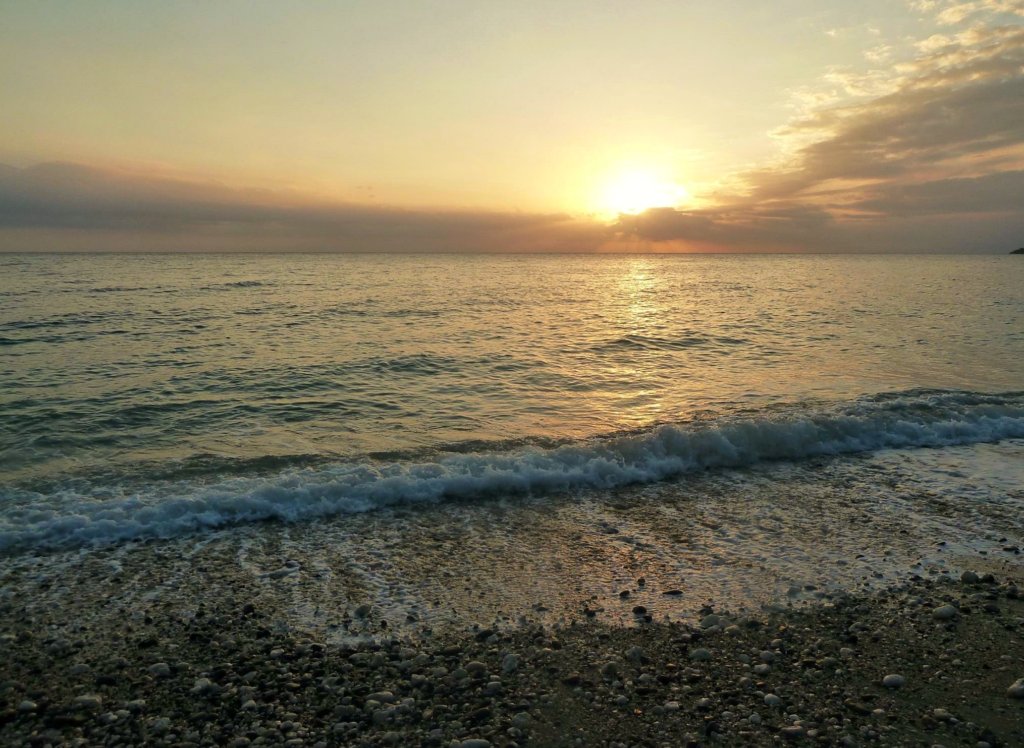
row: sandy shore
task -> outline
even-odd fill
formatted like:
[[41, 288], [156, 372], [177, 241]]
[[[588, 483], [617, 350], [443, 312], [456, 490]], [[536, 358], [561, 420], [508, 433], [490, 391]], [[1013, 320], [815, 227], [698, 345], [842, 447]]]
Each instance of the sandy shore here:
[[[694, 624], [646, 622], [640, 609], [634, 626], [611, 625], [585, 615], [567, 626], [525, 624], [504, 629], [446, 630], [426, 638], [390, 637], [385, 629], [364, 644], [327, 643], [281, 622], [279, 613], [253, 597], [244, 585], [207, 590], [188, 617], [161, 600], [139, 605], [132, 615], [89, 618], [71, 605], [41, 609], [9, 594], [0, 604], [0, 644], [4, 652], [0, 686], [0, 743], [7, 745], [279, 745], [592, 746], [773, 745], [788, 742], [828, 745], [1024, 746], [1024, 603], [1010, 564], [997, 578], [982, 573], [962, 580], [910, 578], [881, 592], [830, 596], [816, 604], [791, 610], [733, 617], [724, 611], [701, 610]], [[351, 624], [374, 628], [374, 609], [353, 611]]]

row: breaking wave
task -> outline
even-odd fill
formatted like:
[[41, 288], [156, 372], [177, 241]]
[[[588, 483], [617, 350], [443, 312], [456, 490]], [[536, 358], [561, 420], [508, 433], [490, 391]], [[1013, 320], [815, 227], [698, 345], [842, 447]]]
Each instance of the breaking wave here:
[[0, 492], [5, 511], [0, 519], [0, 551], [47, 547], [63, 547], [150, 537], [169, 537], [242, 523], [272, 519], [289, 522], [340, 514], [364, 512], [395, 505], [431, 503], [451, 499], [479, 500], [502, 495], [543, 495], [661, 481], [708, 469], [745, 466], [767, 460], [788, 460], [880, 450], [952, 446], [1024, 437], [1024, 393], [985, 394], [955, 391], [914, 391], [876, 396], [826, 406], [778, 408], [726, 419], [660, 425], [647, 430], [542, 448], [535, 446], [444, 454], [430, 461], [366, 461], [288, 468], [272, 475], [230, 477], [205, 485], [176, 482], [108, 499], [115, 491], [109, 486], [90, 492], [68, 490], [43, 495], [19, 489]]

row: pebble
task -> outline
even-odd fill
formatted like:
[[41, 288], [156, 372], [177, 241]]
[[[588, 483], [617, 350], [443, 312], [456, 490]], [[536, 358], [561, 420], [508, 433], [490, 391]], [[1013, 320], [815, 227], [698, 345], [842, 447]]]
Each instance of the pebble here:
[[485, 739], [475, 738], [469, 739], [463, 741], [459, 744], [460, 748], [491, 748], [491, 742]]
[[639, 664], [643, 662], [646, 657], [644, 650], [638, 646], [633, 646], [626, 651], [625, 655], [627, 660], [635, 664]]
[[709, 614], [700, 621], [701, 628], [706, 629], [722, 625], [723, 619], [718, 614]]
[[712, 654], [707, 648], [698, 648], [691, 651], [689, 655], [689, 658], [694, 661], [707, 661], [712, 659]]
[[1010, 685], [1007, 691], [1007, 695], [1012, 698], [1024, 699], [1024, 678], [1021, 678]]
[[502, 672], [506, 674], [511, 674], [517, 670], [520, 662], [518, 656], [510, 653], [505, 656], [502, 661]]
[[149, 666], [148, 671], [153, 677], [160, 678], [168, 678], [171, 674], [170, 666], [165, 662], [159, 662]]
[[35, 711], [38, 707], [36, 703], [30, 700], [23, 700], [18, 707], [18, 711], [23, 713]]
[[532, 718], [528, 712], [517, 712], [511, 719], [511, 725], [517, 729], [524, 730], [530, 726], [532, 722]]
[[975, 571], [966, 570], [961, 574], [960, 579], [962, 583], [969, 584], [977, 584], [980, 580], [979, 576]]
[[780, 734], [784, 739], [791, 740], [797, 740], [801, 738], [805, 735], [805, 731], [803, 727], [798, 725], [794, 725], [783, 728], [780, 732]]
[[780, 706], [783, 703], [780, 697], [772, 693], [769, 693], [764, 696], [764, 702], [767, 706], [774, 707]]
[[477, 677], [483, 677], [487, 672], [487, 666], [482, 662], [474, 660], [465, 665], [465, 670], [470, 676]]
[[190, 692], [194, 694], [205, 695], [211, 694], [217, 691], [218, 687], [208, 678], [197, 678]]
[[934, 609], [932, 615], [937, 620], [950, 620], [956, 617], [958, 611], [954, 606], [947, 604], [942, 606], [941, 606]]
[[902, 688], [905, 684], [905, 679], [902, 675], [896, 674], [889, 674], [884, 677], [882, 681], [882, 685], [887, 688], [894, 689]]
[[97, 709], [101, 707], [103, 701], [101, 696], [94, 694], [85, 694], [76, 697], [73, 702], [73, 706], [78, 709]]

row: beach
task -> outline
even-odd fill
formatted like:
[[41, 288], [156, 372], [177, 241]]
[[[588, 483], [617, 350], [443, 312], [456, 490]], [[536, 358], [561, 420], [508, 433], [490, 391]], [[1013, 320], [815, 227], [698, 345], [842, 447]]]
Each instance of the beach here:
[[59, 258], [8, 256], [0, 334], [10, 365], [0, 371], [3, 473], [0, 489], [0, 743], [14, 745], [434, 745], [438, 746], [915, 745], [1011, 746], [1024, 741], [1022, 581], [1024, 533], [1024, 394], [1020, 393], [1019, 267], [1002, 258], [760, 258], [248, 256], [70, 257]]
[[[5, 653], [0, 738], [5, 745], [430, 745], [443, 746], [588, 745], [629, 746], [817, 744], [826, 745], [1018, 745], [1024, 738], [1024, 691], [1019, 680], [1024, 659], [1024, 601], [1020, 594], [1019, 547], [972, 558], [979, 572], [906, 577], [870, 592], [825, 594], [813, 603], [735, 614], [725, 608], [701, 607], [679, 621], [654, 620], [640, 605], [629, 605], [632, 622], [622, 626], [593, 611], [618, 605], [622, 593], [641, 600], [650, 582], [643, 578], [553, 625], [524, 620], [512, 625], [472, 625], [390, 633], [373, 605], [331, 611], [338, 629], [362, 635], [340, 638], [296, 625], [288, 588], [304, 570], [286, 565], [263, 576], [230, 574], [224, 560], [197, 549], [189, 560], [194, 572], [181, 577], [167, 560], [182, 548], [154, 542], [121, 553], [99, 552], [63, 559], [60, 575], [48, 574], [45, 559], [4, 570], [0, 631]], [[142, 577], [167, 593], [132, 596], [124, 590]]]

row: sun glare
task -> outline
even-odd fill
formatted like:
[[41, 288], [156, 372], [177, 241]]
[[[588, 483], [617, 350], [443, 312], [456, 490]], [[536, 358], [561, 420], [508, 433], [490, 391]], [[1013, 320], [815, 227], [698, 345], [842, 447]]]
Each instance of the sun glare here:
[[685, 188], [661, 177], [652, 171], [635, 170], [619, 174], [607, 183], [600, 198], [600, 210], [608, 215], [635, 214], [651, 208], [664, 207], [675, 207], [687, 201], [691, 197]]

